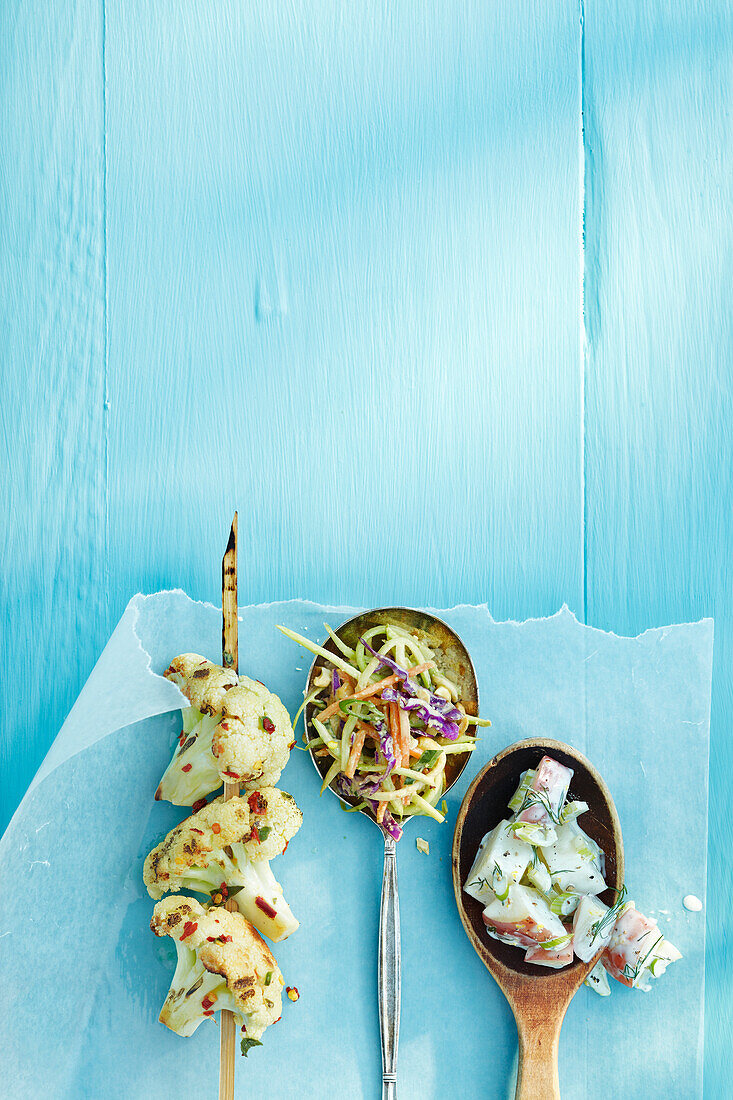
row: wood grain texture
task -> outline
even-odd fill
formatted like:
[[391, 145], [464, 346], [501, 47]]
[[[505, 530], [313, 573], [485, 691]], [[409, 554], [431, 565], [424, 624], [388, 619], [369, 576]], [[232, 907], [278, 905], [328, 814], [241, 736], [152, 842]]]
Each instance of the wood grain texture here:
[[0, 828], [4, 828], [98, 656], [109, 632], [104, 554], [105, 538], [105, 411], [102, 14], [98, 2], [63, 0], [43, 10], [11, 1], [0, 6], [0, 371], [2, 383], [0, 406], [0, 662], [5, 680], [0, 727]]
[[[177, 4], [136, 0], [62, 0], [40, 7], [11, 0], [0, 7], [0, 298], [2, 575], [1, 667], [24, 667], [40, 635], [55, 660], [20, 690], [1, 693], [0, 828], [5, 825], [131, 593], [174, 585], [215, 601], [222, 531], [245, 501], [239, 538], [248, 569], [242, 602], [302, 596], [354, 604], [487, 602], [497, 618], [546, 614], [566, 602], [589, 622], [621, 632], [712, 613], [717, 618], [711, 778], [711, 881], [727, 882], [732, 752], [726, 733], [733, 716], [732, 498], [730, 17], [722, 0], [701, 6], [690, 0], [525, 3], [343, 4], [330, 0], [252, 6], [217, 0]], [[729, 885], [710, 892], [708, 952], [706, 1092], [723, 1095], [733, 1013], [727, 1002], [732, 969]], [[583, 276], [587, 357], [581, 354]], [[233, 473], [219, 462], [223, 447], [233, 456]]]
[[652, 625], [714, 616], [715, 646], [711, 732], [709, 882], [707, 924], [705, 1093], [713, 1098], [729, 1093], [729, 1055], [733, 1038], [730, 986], [733, 963], [733, 890], [728, 869], [733, 836], [730, 786], [733, 758], [729, 728], [733, 713], [733, 389], [731, 299], [733, 268], [730, 99], [732, 90], [733, 26], [729, 5], [713, 3], [703, 6], [660, 2], [640, 7], [620, 0], [609, 4], [586, 4], [585, 80], [586, 174], [586, 322], [588, 343], [586, 393], [587, 618], [595, 625], [632, 635]]
[[[487, 600], [499, 616], [553, 610], [564, 600], [582, 610], [582, 455], [578, 135], [580, 110], [577, 11], [560, 2], [532, 4], [523, 19], [511, 4], [421, 5], [312, 3], [306, 16], [295, 5], [252, 6], [206, 2], [180, 6], [109, 0], [107, 11], [110, 357], [110, 556], [119, 609], [130, 589], [181, 583], [192, 595], [210, 597], [221, 531], [241, 501], [240, 547], [249, 565], [244, 601], [295, 596], [370, 604]], [[234, 460], [223, 477], [218, 457], [222, 447]]]

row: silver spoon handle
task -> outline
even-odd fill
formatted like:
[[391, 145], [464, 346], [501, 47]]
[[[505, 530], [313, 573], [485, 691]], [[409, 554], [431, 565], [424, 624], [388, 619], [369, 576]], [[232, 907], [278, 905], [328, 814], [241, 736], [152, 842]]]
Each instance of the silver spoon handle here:
[[400, 928], [396, 857], [396, 841], [385, 833], [384, 864], [380, 911], [378, 978], [379, 1008], [383, 1074], [383, 1100], [396, 1100], [396, 1071], [399, 1030], [401, 988], [401, 961]]

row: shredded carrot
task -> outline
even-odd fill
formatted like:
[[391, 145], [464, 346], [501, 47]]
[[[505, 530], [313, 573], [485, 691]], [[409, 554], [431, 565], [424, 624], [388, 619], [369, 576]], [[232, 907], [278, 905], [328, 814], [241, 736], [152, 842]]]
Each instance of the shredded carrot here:
[[[357, 701], [366, 699], [397, 682], [400, 679], [395, 673], [375, 683], [369, 685], [360, 691], [347, 697], [351, 700]], [[324, 721], [338, 712], [340, 700], [334, 700], [318, 716], [320, 721]], [[432, 666], [432, 661], [409, 669], [407, 674], [414, 676], [426, 671]]]
[[365, 729], [357, 729], [354, 734], [354, 741], [351, 748], [345, 772], [346, 777], [351, 778], [355, 776], [356, 767], [363, 748], [365, 737]]
[[398, 707], [397, 712], [397, 718], [400, 731], [401, 747], [402, 759], [407, 762], [410, 757], [410, 728], [409, 717], [407, 713]]
[[314, 750], [314, 755], [318, 757], [330, 756], [331, 754], [327, 748], [324, 747]]
[[379, 801], [376, 813], [376, 819], [378, 823], [381, 823], [384, 817], [387, 807], [387, 803], [383, 801]]

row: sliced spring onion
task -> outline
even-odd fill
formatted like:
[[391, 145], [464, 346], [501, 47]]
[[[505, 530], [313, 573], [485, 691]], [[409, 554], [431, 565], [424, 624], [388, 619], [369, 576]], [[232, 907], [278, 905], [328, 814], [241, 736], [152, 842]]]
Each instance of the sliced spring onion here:
[[542, 942], [539, 946], [544, 950], [549, 951], [553, 951], [566, 946], [572, 940], [572, 935], [569, 934], [564, 936], [560, 936], [553, 939]]
[[439, 748], [424, 751], [420, 757], [415, 761], [414, 766], [415, 770], [420, 771], [420, 770], [432, 767], [439, 758], [441, 750]]
[[340, 801], [341, 809], [345, 812], [352, 813], [367, 807], [367, 801], [362, 801], [353, 806], [348, 805], [342, 801]]

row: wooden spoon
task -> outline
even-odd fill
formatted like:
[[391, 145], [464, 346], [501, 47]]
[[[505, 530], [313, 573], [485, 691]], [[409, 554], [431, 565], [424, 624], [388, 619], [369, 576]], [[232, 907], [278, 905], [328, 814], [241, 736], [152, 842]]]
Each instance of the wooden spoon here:
[[583, 755], [564, 743], [549, 739], [529, 739], [513, 744], [494, 757], [476, 776], [464, 797], [456, 822], [452, 855], [453, 886], [460, 917], [474, 948], [501, 988], [514, 1014], [519, 1036], [519, 1062], [515, 1100], [559, 1100], [558, 1051], [561, 1026], [570, 1001], [600, 955], [601, 951], [587, 964], [575, 958], [567, 967], [557, 970], [525, 963], [521, 950], [489, 937], [482, 919], [483, 905], [462, 891], [483, 836], [509, 815], [508, 803], [525, 769], [535, 768], [543, 755], [549, 755], [574, 771], [569, 797], [587, 802], [589, 809], [579, 821], [585, 832], [596, 841], [605, 854], [605, 879], [609, 887], [600, 897], [609, 907], [623, 883], [624, 861], [621, 828], [611, 794], [599, 773]]

